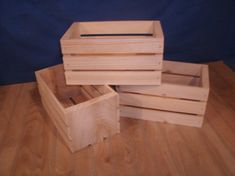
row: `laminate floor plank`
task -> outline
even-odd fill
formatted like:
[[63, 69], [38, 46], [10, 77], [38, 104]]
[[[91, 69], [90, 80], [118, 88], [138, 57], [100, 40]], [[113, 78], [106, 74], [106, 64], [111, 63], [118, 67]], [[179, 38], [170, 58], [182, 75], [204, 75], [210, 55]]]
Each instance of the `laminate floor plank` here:
[[[0, 144], [0, 171], [1, 175], [7, 176], [12, 174], [13, 169], [14, 171], [13, 164], [15, 160], [15, 157], [18, 151], [20, 143], [21, 143], [25, 126], [27, 124], [29, 116], [27, 116], [28, 110], [29, 107], [33, 100], [32, 99], [29, 92], [33, 90], [34, 85], [30, 84], [20, 84], [22, 85], [18, 85], [20, 90], [18, 97], [15, 97], [14, 101], [17, 101], [14, 103], [16, 103], [13, 109], [10, 114], [11, 118], [8, 123], [5, 130], [2, 135], [3, 135], [3, 138]], [[8, 108], [4, 110], [8, 111]]]

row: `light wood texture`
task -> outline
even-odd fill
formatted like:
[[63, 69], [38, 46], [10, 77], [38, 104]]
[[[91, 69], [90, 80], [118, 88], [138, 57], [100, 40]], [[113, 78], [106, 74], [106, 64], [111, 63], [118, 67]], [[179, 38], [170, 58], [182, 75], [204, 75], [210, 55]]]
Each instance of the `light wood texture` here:
[[119, 105], [117, 92], [115, 92], [107, 86], [103, 86], [98, 89], [94, 86], [66, 86], [65, 82], [63, 66], [61, 65], [56, 66], [41, 70], [36, 72], [36, 76], [43, 106], [47, 112], [62, 138], [71, 151], [76, 151], [89, 145], [103, 140], [103, 138], [109, 137], [119, 132], [119, 112], [118, 105]]
[[160, 85], [161, 83], [161, 71], [143, 71], [139, 72], [131, 71], [65, 71], [66, 83], [68, 85], [88, 85], [92, 84], [93, 85], [101, 85], [105, 84], [110, 85]]
[[65, 70], [117, 70], [161, 70], [162, 68], [162, 58], [163, 56], [159, 54], [155, 55], [64, 55], [63, 58], [64, 66]]
[[82, 22], [76, 23], [79, 25], [80, 31], [79, 30], [80, 35], [83, 34], [128, 34], [135, 33], [133, 34], [149, 33], [149, 34], [153, 33], [153, 21], [105, 21], [103, 22]]
[[102, 85], [106, 84], [117, 85], [160, 85], [161, 81], [161, 76], [164, 42], [164, 38], [160, 22], [156, 21], [107, 21], [105, 22], [81, 22], [73, 23], [71, 26], [61, 39], [61, 49], [63, 56], [64, 67], [66, 76], [66, 83], [69, 85]]
[[[160, 21], [154, 22], [156, 23], [153, 28], [153, 21], [113, 21], [111, 22], [80, 22], [74, 23], [64, 35], [61, 39], [61, 49], [63, 54], [94, 54], [131, 53], [163, 53], [163, 37], [162, 32], [158, 32], [157, 35], [153, 35], [154, 32], [162, 30], [160, 29], [156, 30], [156, 27], [161, 28]], [[151, 36], [106, 36], [98, 37], [96, 36], [82, 37], [85, 33], [85, 35], [89, 34], [91, 35], [98, 34], [153, 34]], [[78, 34], [73, 34], [75, 30]], [[72, 29], [70, 28], [79, 28], [77, 29]]]
[[[163, 64], [163, 69], [162, 84], [159, 86], [118, 86], [117, 88], [119, 92], [120, 100], [121, 108], [120, 106], [121, 115], [138, 119], [143, 119], [155, 121], [163, 121], [171, 123], [178, 124], [201, 127], [206, 108], [209, 91], [209, 83], [208, 66], [199, 64], [190, 64], [178, 62], [164, 61]], [[194, 121], [193, 116], [195, 119]]]
[[54, 176], [91, 176], [106, 175], [118, 176], [122, 175], [155, 176], [167, 176], [171, 175], [178, 176], [216, 176], [235, 175], [235, 101], [235, 74], [221, 62], [218, 62], [209, 64], [210, 84], [210, 94], [203, 127], [197, 128], [131, 119], [129, 118], [121, 118], [121, 133], [114, 136], [102, 142], [74, 153], [70, 152], [42, 106], [36, 83], [29, 83], [4, 86], [0, 86], [0, 175], [6, 176], [15, 175], [20, 175], [29, 176], [33, 175]]
[[189, 114], [178, 113], [166, 111], [159, 111], [161, 110], [156, 111], [155, 109], [150, 109], [140, 108], [140, 106], [136, 107], [130, 106], [122, 106], [122, 104], [120, 108], [121, 110], [121, 115], [125, 117], [130, 117], [136, 119], [152, 121], [169, 123], [173, 124], [190, 126], [195, 127], [201, 127], [203, 122], [203, 120], [202, 116], [198, 115], [197, 116]]
[[154, 96], [148, 96], [140, 94], [126, 93], [119, 93], [120, 99], [120, 103], [124, 105], [134, 106], [139, 107], [154, 109], [156, 109], [166, 111], [180, 112], [185, 113], [203, 115], [205, 112], [206, 106], [206, 102], [194, 101], [179, 99], [162, 97]]

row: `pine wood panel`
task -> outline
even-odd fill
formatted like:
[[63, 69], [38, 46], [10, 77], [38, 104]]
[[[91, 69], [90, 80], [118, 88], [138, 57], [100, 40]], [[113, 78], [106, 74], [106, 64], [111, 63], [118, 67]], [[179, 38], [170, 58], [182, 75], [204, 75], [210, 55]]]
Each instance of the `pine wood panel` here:
[[98, 89], [94, 86], [66, 86], [65, 82], [63, 66], [61, 64], [56, 66], [50, 67], [36, 72], [36, 76], [39, 90], [41, 97], [42, 103], [49, 116], [63, 139], [67, 145], [73, 152], [100, 141], [105, 137], [109, 137], [119, 132], [119, 109], [118, 111], [119, 102], [117, 93], [106, 85]]
[[112, 21], [90, 22], [77, 22], [73, 23], [63, 36], [60, 41], [66, 77], [66, 83], [69, 85], [102, 85], [106, 84], [115, 85], [160, 85], [164, 44], [164, 40], [163, 31], [162, 32], [160, 21], [146, 21]]
[[173, 125], [154, 122], [149, 122], [126, 118], [121, 118], [121, 133], [93, 146], [85, 148], [82, 150], [73, 154], [67, 148], [53, 124], [48, 117], [42, 106], [38, 92], [35, 83], [18, 84], [14, 85], [0, 87], [0, 120], [8, 119], [6, 123], [0, 123], [1, 127], [0, 150], [0, 175], [44, 175], [67, 176], [72, 175], [79, 176], [114, 175], [112, 176], [127, 175], [148, 175], [153, 176], [157, 175], [164, 176], [174, 175], [175, 176], [186, 176], [211, 175], [216, 176], [235, 175], [235, 105], [233, 100], [235, 99], [235, 76], [233, 72], [224, 66], [222, 62], [218, 62], [209, 64], [210, 69], [210, 93], [204, 125], [201, 129], [196, 128]]
[[[179, 62], [164, 61], [163, 64], [162, 85], [158, 86], [140, 86], [120, 85], [116, 88], [120, 96], [120, 115], [143, 120], [145, 119], [148, 120], [166, 122], [176, 124], [188, 125], [190, 126], [201, 127], [206, 108], [209, 91], [209, 81], [208, 66], [201, 64], [195, 64]], [[190, 121], [192, 122], [190, 125]]]

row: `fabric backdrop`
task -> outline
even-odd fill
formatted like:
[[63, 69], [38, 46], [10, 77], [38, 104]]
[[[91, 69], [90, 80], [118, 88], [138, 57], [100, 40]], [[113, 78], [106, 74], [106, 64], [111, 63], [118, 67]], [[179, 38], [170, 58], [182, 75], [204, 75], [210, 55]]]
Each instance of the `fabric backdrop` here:
[[95, 0], [83, 0], [85, 1], [76, 0], [0, 0], [0, 84], [5, 84], [30, 81], [35, 80], [34, 71], [46, 67], [57, 64], [62, 62], [60, 49], [59, 40], [68, 27], [75, 21], [91, 21], [114, 20], [146, 20], [157, 19], [161, 20], [165, 37], [165, 46], [164, 59], [192, 62], [205, 62], [213, 60], [224, 59], [226, 63], [234, 64], [235, 53], [235, 33], [234, 16], [235, 4], [233, 0], [187, 0]]

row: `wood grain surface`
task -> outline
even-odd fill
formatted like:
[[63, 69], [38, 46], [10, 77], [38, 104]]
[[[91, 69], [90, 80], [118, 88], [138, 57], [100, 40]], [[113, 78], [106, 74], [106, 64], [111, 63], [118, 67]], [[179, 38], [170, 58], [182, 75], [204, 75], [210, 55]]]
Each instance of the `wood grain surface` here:
[[111, 176], [128, 175], [167, 176], [171, 175], [176, 176], [212, 176], [235, 175], [235, 74], [221, 62], [209, 63], [210, 74], [210, 82], [211, 90], [207, 107], [204, 124], [202, 128], [196, 128], [173, 125], [155, 122], [150, 122], [125, 118], [121, 118], [121, 133], [94, 145], [72, 154], [63, 142], [42, 106], [35, 83], [27, 83], [5, 86], [0, 87], [0, 176], [17, 175], [32, 175], [65, 176], [69, 175], [74, 176]]

